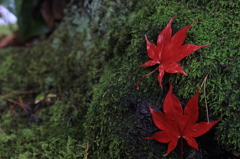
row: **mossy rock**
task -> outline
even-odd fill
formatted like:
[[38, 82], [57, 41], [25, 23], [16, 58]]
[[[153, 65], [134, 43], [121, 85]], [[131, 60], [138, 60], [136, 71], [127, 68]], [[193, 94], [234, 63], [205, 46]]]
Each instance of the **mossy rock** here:
[[[196, 86], [200, 86], [205, 76], [209, 73], [206, 85], [207, 100], [210, 113], [210, 121], [217, 119], [223, 120], [216, 127], [205, 135], [196, 140], [203, 145], [201, 141], [207, 138], [209, 139], [208, 144], [214, 146], [215, 140], [222, 146], [229, 150], [238, 152], [240, 150], [239, 122], [240, 121], [238, 104], [239, 88], [239, 72], [238, 68], [239, 58], [239, 22], [236, 18], [240, 15], [238, 9], [239, 2], [215, 1], [170, 1], [147, 1], [141, 3], [141, 7], [128, 16], [134, 18], [129, 20], [122, 29], [121, 38], [112, 49], [114, 56], [104, 67], [104, 72], [98, 84], [94, 86], [92, 105], [88, 111], [87, 118], [85, 125], [87, 135], [86, 140], [92, 142], [92, 153], [89, 154], [91, 158], [158, 158], [165, 154], [166, 148], [155, 141], [145, 141], [143, 138], [151, 135], [157, 131], [152, 124], [148, 109], [150, 104], [157, 109], [161, 109], [162, 104], [169, 86], [169, 81], [174, 85], [174, 92], [179, 98], [183, 105], [193, 96], [196, 90]], [[135, 87], [139, 79], [146, 74], [152, 71], [156, 67], [144, 68], [136, 67], [149, 60], [146, 51], [146, 45], [144, 39], [144, 33], [149, 37], [150, 42], [155, 43], [159, 32], [165, 27], [169, 20], [174, 14], [176, 17], [173, 22], [173, 33], [192, 23], [196, 18], [201, 17], [198, 21], [189, 31], [185, 43], [200, 45], [211, 43], [211, 45], [197, 51], [184, 59], [180, 63], [183, 69], [190, 76], [186, 77], [181, 74], [165, 74], [163, 81], [163, 90], [160, 89], [157, 80], [157, 73], [145, 78], [141, 83], [141, 88], [138, 92]], [[224, 150], [217, 151], [219, 154], [207, 155], [214, 152], [208, 148], [200, 146], [200, 150], [194, 156], [192, 150], [188, 150], [187, 158], [200, 158], [225, 157]], [[202, 92], [199, 103], [200, 107], [200, 121], [206, 120], [204, 96]], [[176, 158], [176, 154], [172, 153], [167, 158]]]
[[[200, 86], [207, 73], [210, 73], [206, 83], [206, 91], [211, 121], [221, 119], [221, 123], [217, 124], [211, 131], [196, 140], [199, 144], [199, 152], [187, 146], [185, 158], [200, 158], [229, 157], [227, 150], [237, 154], [240, 150], [238, 106], [239, 87], [238, 54], [240, 41], [239, 36], [239, 8], [240, 2], [216, 1], [193, 1], [141, 0], [128, 1], [116, 0], [112, 1], [87, 0], [83, 1], [75, 1], [73, 5], [67, 9], [65, 18], [47, 41], [29, 48], [12, 48], [1, 50], [0, 76], [1, 86], [1, 94], [33, 90], [49, 93], [54, 93], [58, 95], [56, 103], [49, 105], [43, 103], [36, 114], [27, 114], [20, 108], [14, 108], [18, 115], [11, 114], [5, 100], [9, 98], [16, 100], [19, 95], [13, 94], [6, 96], [1, 96], [0, 105], [1, 117], [0, 121], [2, 130], [9, 136], [0, 133], [0, 157], [5, 158], [95, 158], [99, 159], [114, 158], [160, 158], [166, 153], [167, 145], [155, 141], [143, 140], [158, 130], [153, 124], [148, 108], [150, 104], [157, 110], [161, 110], [163, 101], [167, 93], [170, 81], [174, 87], [174, 93], [185, 107], [186, 102], [194, 95], [196, 86]], [[197, 51], [183, 59], [180, 63], [184, 71], [190, 75], [186, 77], [181, 74], [166, 74], [163, 79], [163, 89], [160, 89], [157, 80], [157, 73], [148, 76], [141, 83], [140, 90], [135, 89], [137, 82], [141, 77], [155, 69], [155, 66], [147, 68], [136, 67], [148, 60], [144, 38], [145, 33], [154, 44], [158, 35], [173, 15], [175, 16], [173, 23], [173, 33], [193, 22], [196, 18], [201, 17], [198, 21], [189, 31], [185, 43], [200, 45], [210, 43], [212, 44]], [[199, 104], [200, 108], [200, 121], [206, 120], [204, 96], [201, 92]], [[21, 95], [23, 99], [34, 99], [39, 92]], [[178, 158], [178, 150], [175, 150], [165, 158]], [[210, 143], [205, 144], [204, 139]]]

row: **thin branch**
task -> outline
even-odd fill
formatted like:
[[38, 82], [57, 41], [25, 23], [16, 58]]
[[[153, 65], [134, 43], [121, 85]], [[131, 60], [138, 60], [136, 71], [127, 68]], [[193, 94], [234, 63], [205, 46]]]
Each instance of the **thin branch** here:
[[29, 112], [28, 111], [25, 107], [21, 99], [21, 97], [19, 98], [20, 102], [15, 101], [11, 99], [5, 99], [10, 102], [18, 105], [22, 107], [22, 108], [25, 112]]
[[204, 79], [201, 85], [201, 89], [203, 85], [204, 87], [203, 86], [204, 92], [204, 97], [206, 109], [207, 119], [208, 123], [209, 121], [209, 115], [207, 102], [206, 95], [206, 81], [209, 74], [209, 72]]
[[1, 95], [0, 96], [1, 97], [12, 95], [14, 95], [27, 94], [36, 92], [40, 92], [36, 90], [32, 90], [30, 91], [23, 91], [14, 93], [10, 93]]
[[5, 132], [0, 128], [0, 132], [1, 132], [6, 136], [7, 136]]

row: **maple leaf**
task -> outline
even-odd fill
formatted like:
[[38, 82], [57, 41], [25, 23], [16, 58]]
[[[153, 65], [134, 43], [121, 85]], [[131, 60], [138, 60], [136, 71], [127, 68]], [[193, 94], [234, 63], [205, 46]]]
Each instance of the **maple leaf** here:
[[152, 66], [158, 64], [160, 65], [155, 69], [155, 70], [144, 76], [139, 80], [137, 85], [137, 89], [139, 89], [139, 85], [141, 80], [147, 76], [151, 74], [157, 70], [159, 70], [158, 81], [160, 85], [161, 89], [162, 87], [162, 79], [165, 73], [165, 72], [170, 73], [181, 73], [185, 75], [186, 76], [188, 76], [182, 69], [180, 65], [177, 63], [180, 61], [185, 57], [197, 50], [204, 47], [210, 45], [208, 44], [207, 44], [200, 46], [189, 44], [182, 45], [186, 37], [186, 35], [189, 29], [198, 19], [196, 19], [193, 23], [186, 27], [181, 29], [177, 33], [172, 36], [172, 30], [171, 25], [174, 18], [174, 15], [170, 20], [165, 28], [159, 35], [157, 41], [157, 46], [154, 44], [149, 42], [149, 41], [146, 35], [145, 36], [146, 43], [147, 47], [147, 51], [148, 57], [153, 60], [151, 60], [139, 66], [147, 67], [148, 66]]
[[190, 99], [186, 105], [185, 109], [183, 110], [180, 102], [176, 96], [172, 92], [172, 86], [170, 83], [170, 87], [167, 95], [164, 101], [163, 107], [164, 113], [158, 111], [154, 111], [150, 106], [150, 110], [154, 123], [160, 130], [164, 130], [156, 133], [151, 137], [145, 138], [146, 139], [150, 139], [155, 140], [162, 143], [169, 143], [167, 152], [165, 156], [169, 154], [170, 152], [174, 150], [178, 142], [178, 139], [182, 137], [182, 138], [186, 140], [188, 145], [198, 150], [198, 145], [194, 137], [198, 137], [204, 134], [216, 124], [221, 120], [217, 120], [213, 122], [202, 122], [196, 123], [198, 119], [198, 101], [199, 91]]

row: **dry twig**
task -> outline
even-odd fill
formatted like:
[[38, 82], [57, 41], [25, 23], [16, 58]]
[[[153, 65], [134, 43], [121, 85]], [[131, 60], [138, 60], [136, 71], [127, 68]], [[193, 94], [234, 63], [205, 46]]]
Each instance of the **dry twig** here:
[[208, 108], [206, 96], [206, 81], [209, 74], [209, 72], [204, 79], [201, 85], [201, 89], [203, 85], [204, 86], [203, 90], [204, 88], [204, 97], [206, 109], [207, 119], [208, 123], [209, 121], [209, 117]]

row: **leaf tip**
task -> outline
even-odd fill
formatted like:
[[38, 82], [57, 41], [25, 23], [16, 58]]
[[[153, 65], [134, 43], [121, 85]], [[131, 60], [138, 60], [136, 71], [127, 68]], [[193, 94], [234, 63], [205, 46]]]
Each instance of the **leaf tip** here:
[[149, 108], [149, 109], [152, 114], [152, 111], [154, 111], [150, 105]]
[[168, 151], [164, 156], [163, 154], [164, 157], [168, 155], [169, 153]]
[[162, 83], [159, 83], [160, 88], [163, 89], [162, 87]]
[[211, 43], [207, 43], [209, 44], [205, 44], [204, 47], [209, 46], [207, 45], [211, 45]]
[[215, 121], [217, 123], [221, 121], [221, 119], [219, 119]]
[[176, 15], [173, 15], [170, 20], [171, 22], [175, 17]]
[[196, 90], [196, 94], [199, 94], [201, 89], [202, 88], [197, 87]]
[[201, 18], [199, 17], [195, 20], [194, 21], [192, 24], [189, 25], [192, 26], [195, 22], [196, 24], [196, 20], [197, 21]]
[[147, 35], [145, 33], [144, 37], [147, 44], [149, 43], [149, 41]]

